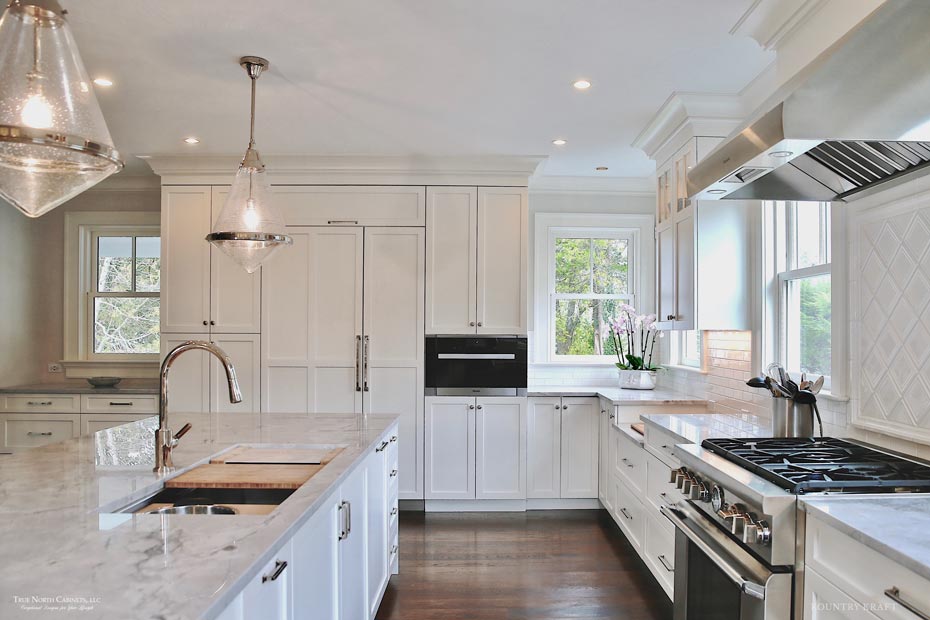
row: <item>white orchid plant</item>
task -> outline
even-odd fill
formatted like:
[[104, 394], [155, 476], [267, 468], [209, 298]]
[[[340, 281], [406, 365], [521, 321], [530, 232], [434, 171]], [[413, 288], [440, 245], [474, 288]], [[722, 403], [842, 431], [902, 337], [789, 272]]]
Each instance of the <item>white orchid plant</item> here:
[[631, 370], [654, 371], [660, 369], [653, 365], [653, 356], [656, 339], [662, 336], [656, 325], [657, 318], [655, 314], [638, 314], [633, 306], [623, 303], [619, 308], [618, 318], [611, 324], [610, 331], [618, 359], [617, 368], [624, 370]]

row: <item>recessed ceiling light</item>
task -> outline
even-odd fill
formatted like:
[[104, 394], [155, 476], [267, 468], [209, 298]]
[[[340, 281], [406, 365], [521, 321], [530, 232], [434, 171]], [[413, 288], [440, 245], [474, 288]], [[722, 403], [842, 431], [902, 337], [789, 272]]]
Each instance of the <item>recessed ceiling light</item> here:
[[136, 155], [137, 158], [142, 159], [150, 159], [151, 157], [151, 155]]
[[572, 83], [575, 89], [581, 90], [585, 90], [591, 87], [591, 81], [584, 79], [579, 79]]
[[605, 166], [599, 166], [594, 169], [597, 171], [607, 171], [609, 167]]
[[774, 151], [770, 153], [770, 156], [778, 158], [786, 158], [791, 156], [794, 152], [783, 150], [781, 151]]
[[191, 145], [200, 143], [200, 140], [197, 138], [192, 136], [184, 139], [184, 142]]
[[109, 87], [113, 85], [113, 81], [107, 78], [103, 77], [98, 77], [93, 80], [94, 84], [104, 87]]
[[712, 189], [707, 191], [708, 194], [712, 194], [716, 195], [721, 194], [725, 194], [727, 190], [719, 189]]
[[558, 146], [562, 146], [566, 144], [568, 142], [564, 139], [559, 138], [561, 139], [556, 139], [552, 140], [552, 144]]

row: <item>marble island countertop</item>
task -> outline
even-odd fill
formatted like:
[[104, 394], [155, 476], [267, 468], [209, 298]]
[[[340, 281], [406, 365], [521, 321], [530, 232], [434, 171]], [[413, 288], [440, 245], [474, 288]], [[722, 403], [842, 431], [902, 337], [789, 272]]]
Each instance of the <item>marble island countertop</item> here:
[[645, 414], [640, 417], [647, 427], [652, 426], [680, 437], [682, 443], [692, 443], [700, 445], [703, 440], [709, 438], [734, 437], [772, 437], [771, 421], [751, 414]]
[[926, 533], [930, 525], [930, 494], [900, 494], [825, 496], [801, 498], [800, 505], [803, 510], [930, 581], [930, 538]]
[[152, 394], [157, 395], [159, 391], [158, 380], [129, 380], [125, 379], [113, 388], [95, 388], [83, 380], [66, 381], [53, 383], [40, 383], [10, 386], [0, 388], [0, 394], [18, 393], [23, 394]]
[[[174, 451], [175, 472], [164, 477], [153, 474], [155, 417], [120, 426], [87, 436], [3, 457], [0, 463], [0, 619], [85, 617], [97, 620], [211, 618], [223, 610], [290, 537], [324, 503], [376, 443], [387, 436], [398, 416], [386, 415], [360, 417], [353, 414], [302, 415], [280, 414], [178, 414], [171, 415], [171, 428], [178, 429], [187, 421], [195, 425]], [[118, 514], [114, 511], [159, 491], [165, 480], [208, 461], [211, 456], [239, 444], [259, 444], [345, 448], [332, 461], [267, 516], [168, 516]], [[21, 597], [82, 597], [92, 600], [92, 610], [70, 614], [59, 611], [30, 609]]]
[[576, 397], [602, 397], [610, 401], [615, 405], [689, 405], [702, 406], [707, 404], [706, 400], [661, 387], [654, 390], [634, 390], [624, 389], [614, 386], [560, 386], [534, 385], [527, 388], [527, 395], [531, 397], [559, 396]]

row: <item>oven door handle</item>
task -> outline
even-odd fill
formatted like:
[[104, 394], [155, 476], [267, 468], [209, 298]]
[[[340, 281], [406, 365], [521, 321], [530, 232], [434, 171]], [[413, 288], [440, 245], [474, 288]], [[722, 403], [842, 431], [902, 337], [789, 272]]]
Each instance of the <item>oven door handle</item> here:
[[674, 524], [677, 529], [687, 536], [689, 540], [717, 566], [726, 576], [738, 586], [743, 593], [761, 600], [765, 600], [766, 587], [744, 577], [739, 568], [714, 549], [687, 523], [688, 516], [678, 508], [662, 505], [659, 510]]
[[515, 360], [517, 356], [513, 353], [437, 353], [437, 359], [444, 360]]

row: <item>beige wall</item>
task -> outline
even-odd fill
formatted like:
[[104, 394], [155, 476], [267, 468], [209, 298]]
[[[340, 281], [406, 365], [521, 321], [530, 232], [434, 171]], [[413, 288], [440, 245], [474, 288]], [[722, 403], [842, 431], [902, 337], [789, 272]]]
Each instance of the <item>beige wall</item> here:
[[160, 210], [160, 192], [157, 188], [136, 191], [120, 190], [93, 190], [86, 192], [37, 219], [26, 218], [8, 204], [0, 204], [0, 287], [3, 293], [0, 303], [0, 342], [4, 343], [0, 353], [0, 385], [12, 385], [24, 383], [58, 381], [63, 380], [63, 374], [47, 373], [47, 363], [61, 360], [63, 353], [64, 225], [65, 213], [83, 211], [107, 211], [116, 212]]

